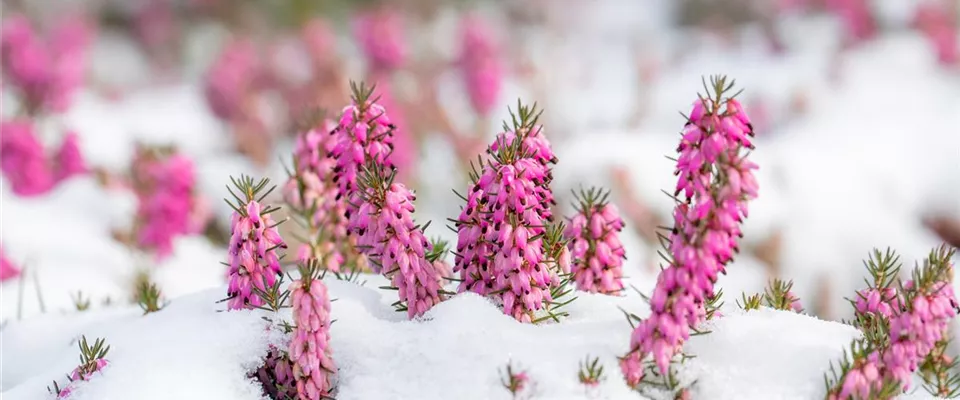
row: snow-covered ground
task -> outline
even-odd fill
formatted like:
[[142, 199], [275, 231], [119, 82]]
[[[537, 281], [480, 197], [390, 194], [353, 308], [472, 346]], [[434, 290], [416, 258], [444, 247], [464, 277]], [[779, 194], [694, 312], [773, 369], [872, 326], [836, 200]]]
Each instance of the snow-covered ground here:
[[[544, 68], [562, 64], [548, 78], [546, 130], [564, 132], [553, 144], [560, 158], [554, 190], [565, 204], [570, 190], [581, 185], [611, 185], [610, 167], [623, 166], [630, 171], [638, 197], [666, 217], [672, 204], [660, 190], [674, 187], [671, 161], [683, 117], [706, 74], [723, 73], [735, 78], [747, 98], [761, 98], [780, 123], [761, 133], [752, 157], [759, 165], [760, 194], [745, 228], [747, 244], [757, 244], [779, 229], [783, 235], [781, 276], [792, 280], [801, 300], [827, 301], [841, 319], [850, 309], [844, 299], [862, 284], [862, 260], [873, 247], [894, 247], [909, 267], [939, 241], [921, 226], [920, 218], [933, 210], [960, 216], [960, 74], [939, 68], [919, 34], [897, 30], [843, 55], [836, 81], [829, 80], [838, 47], [835, 21], [819, 17], [784, 21], [781, 28], [793, 51], [780, 58], [755, 50], [696, 45], [650, 22], [637, 30], [664, 36], [654, 51], [662, 64], [657, 79], [641, 89], [630, 63], [634, 42], [606, 40], [633, 25], [620, 14], [599, 10], [578, 27], [585, 34], [550, 54], [570, 63], [543, 60]], [[49, 398], [44, 387], [76, 367], [78, 336], [104, 337], [112, 347], [104, 375], [78, 387], [74, 399], [259, 399], [259, 390], [247, 376], [277, 337], [268, 333], [261, 312], [223, 312], [225, 251], [198, 237], [179, 239], [173, 257], [157, 266], [111, 239], [111, 230], [129, 225], [136, 201], [129, 193], [104, 191], [92, 178], [78, 178], [40, 199], [19, 199], [0, 181], [3, 244], [6, 255], [25, 267], [23, 277], [0, 285], [0, 386], [5, 400]], [[511, 360], [531, 375], [534, 399], [635, 398], [622, 381], [615, 359], [627, 351], [630, 329], [618, 306], [644, 317], [649, 309], [632, 289], [622, 297], [583, 295], [570, 306], [571, 317], [558, 324], [519, 325], [481, 297], [463, 293], [434, 308], [423, 321], [407, 321], [389, 308], [392, 293], [377, 289], [375, 276], [364, 287], [329, 279], [333, 308], [333, 351], [338, 367], [339, 399], [509, 399], [509, 393], [499, 385], [499, 370]], [[724, 317], [712, 322], [712, 334], [692, 338], [685, 350], [698, 357], [684, 364], [684, 379], [696, 380], [694, 399], [813, 399], [822, 397], [822, 376], [857, 334], [852, 327], [804, 315], [766, 310], [740, 314], [732, 304], [741, 291], [760, 292], [768, 276], [759, 261], [744, 253], [718, 282], [728, 296]], [[281, 180], [285, 176], [278, 160], [263, 170], [231, 151], [229, 136], [208, 111], [196, 80], [169, 86], [142, 88], [114, 101], [85, 90], [61, 122], [78, 130], [89, 163], [123, 172], [138, 141], [176, 144], [196, 161], [202, 191], [223, 221], [230, 213], [220, 202], [228, 176], [244, 173]], [[462, 179], [450, 166], [455, 158], [447, 144], [436, 139], [425, 144], [418, 214], [435, 222], [427, 234], [455, 239], [442, 222], [458, 213], [458, 200], [449, 189], [462, 190]], [[137, 271], [148, 271], [171, 303], [163, 311], [145, 316], [128, 303]], [[653, 251], [628, 229], [623, 234], [628, 253], [627, 282], [645, 292], [656, 278], [644, 265]], [[600, 357], [607, 379], [588, 393], [576, 380], [578, 362], [589, 356]], [[112, 37], [97, 48], [134, 70], [146, 66]], [[507, 82], [499, 118], [517, 98], [535, 92], [519, 82]], [[89, 311], [75, 312], [72, 297], [78, 290], [93, 301]], [[632, 107], [645, 104], [640, 124], [630, 124]], [[806, 109], [793, 116], [791, 102], [801, 95]], [[832, 285], [825, 300], [819, 286], [825, 278]], [[280, 145], [277, 156], [287, 160], [288, 143]], [[136, 81], [142, 70], [121, 75]], [[922, 390], [903, 397], [926, 398]], [[109, 71], [109, 65], [95, 65], [97, 71]]]

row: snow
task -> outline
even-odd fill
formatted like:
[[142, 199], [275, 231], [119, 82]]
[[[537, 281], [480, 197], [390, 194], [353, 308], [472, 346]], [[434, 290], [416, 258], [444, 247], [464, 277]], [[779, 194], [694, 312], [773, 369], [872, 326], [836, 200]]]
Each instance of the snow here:
[[[569, 307], [570, 317], [560, 324], [520, 325], [482, 297], [467, 292], [434, 307], [422, 321], [406, 321], [382, 299], [383, 291], [331, 279], [327, 282], [333, 302], [332, 346], [338, 367], [339, 399], [408, 398], [509, 399], [508, 392], [499, 385], [500, 372], [509, 362], [530, 374], [535, 398], [582, 399], [588, 392], [576, 379], [579, 363], [588, 357], [599, 357], [607, 378], [589, 393], [593, 398], [612, 399], [631, 396], [631, 392], [618, 376], [616, 357], [623, 354], [631, 332], [618, 307], [643, 316], [647, 311], [635, 296], [619, 297], [583, 294]], [[251, 400], [261, 398], [253, 382], [245, 377], [278, 338], [261, 317], [278, 317], [262, 311], [219, 312], [226, 306], [216, 303], [225, 289], [221, 287], [177, 298], [160, 312], [141, 316], [139, 309], [100, 310], [62, 316], [55, 323], [49, 315], [7, 327], [4, 332], [5, 371], [30, 371], [23, 375], [5, 375], [5, 381], [20, 381], [3, 395], [5, 399], [35, 399], [53, 379], [60, 379], [76, 362], [77, 345], [70, 340], [82, 335], [108, 338], [110, 366], [98, 376], [80, 385], [72, 398], [109, 400], [133, 397], [140, 399], [190, 398]], [[803, 315], [765, 309], [744, 314], [727, 307], [727, 315], [709, 326], [713, 333], [692, 338], [686, 349], [698, 357], [685, 364], [681, 373], [697, 377], [697, 390], [717, 400], [751, 398], [808, 399], [817, 395], [824, 370], [858, 334], [852, 327]], [[770, 368], [770, 362], [789, 363], [790, 368]], [[279, 315], [289, 320], [289, 309]], [[48, 329], [57, 322], [59, 330]]]
[[[736, 78], [746, 97], [767, 103], [778, 123], [758, 136], [752, 157], [759, 165], [760, 194], [745, 225], [745, 247], [755, 246], [779, 230], [784, 237], [780, 276], [794, 281], [794, 290], [808, 308], [825, 301], [839, 319], [850, 315], [845, 298], [862, 285], [862, 260], [872, 248], [894, 247], [908, 269], [939, 241], [920, 224], [920, 217], [934, 211], [960, 216], [960, 75], [938, 67], [920, 35], [900, 29], [840, 56], [837, 21], [823, 16], [784, 19], [779, 26], [791, 51], [779, 59], [751, 47], [725, 47], [692, 34], [664, 31], [670, 1], [659, 1], [650, 13], [623, 13], [611, 0], [579, 21], [574, 8], [561, 21], [577, 21], [577, 34], [558, 38], [540, 33], [527, 44], [544, 74], [538, 87], [514, 80], [506, 81], [494, 122], [506, 118], [517, 97], [540, 102], [559, 160], [554, 188], [561, 206], [570, 203], [570, 189], [592, 185], [611, 187], [613, 166], [627, 167], [638, 198], [663, 217], [669, 217], [673, 202], [661, 191], [673, 189], [672, 161], [682, 116], [701, 87], [701, 76], [722, 72]], [[157, 263], [113, 241], [110, 231], [129, 227], [136, 204], [132, 194], [101, 189], [92, 178], [77, 178], [39, 199], [13, 197], [6, 182], [0, 182], [3, 246], [8, 256], [25, 266], [24, 278], [0, 284], [0, 388], [5, 399], [42, 399], [49, 384], [75, 368], [78, 336], [105, 337], [112, 348], [105, 373], [80, 386], [75, 399], [165, 398], [260, 399], [258, 389], [247, 377], [271, 344], [280, 343], [259, 312], [223, 312], [225, 250], [200, 237], [180, 238], [170, 259]], [[392, 292], [378, 290], [383, 278], [369, 276], [364, 286], [326, 279], [333, 298], [332, 346], [339, 369], [339, 399], [415, 398], [508, 399], [497, 374], [509, 361], [529, 372], [537, 399], [634, 398], [621, 379], [616, 359], [628, 349], [630, 329], [618, 307], [644, 316], [649, 309], [632, 289], [623, 298], [580, 294], [562, 324], [520, 325], [478, 296], [463, 293], [437, 306], [421, 321], [408, 321], [390, 308]], [[84, 155], [95, 165], [117, 172], [125, 172], [136, 142], [175, 144], [196, 161], [200, 191], [211, 202], [222, 225], [230, 210], [219, 205], [228, 176], [244, 173], [283, 181], [281, 161], [289, 163], [289, 143], [281, 142], [271, 165], [261, 168], [233, 152], [228, 131], [208, 112], [197, 78], [212, 54], [208, 49], [225, 34], [212, 25], [188, 32], [188, 80], [153, 86], [141, 54], [125, 37], [100, 35], [93, 73], [99, 82], [129, 90], [113, 100], [89, 87], [79, 95], [69, 113], [54, 123], [78, 130]], [[711, 334], [692, 338], [684, 350], [697, 356], [682, 367], [683, 379], [696, 380], [695, 399], [806, 399], [822, 397], [822, 376], [857, 334], [850, 326], [772, 309], [740, 313], [733, 304], [742, 292], [760, 292], [770, 276], [762, 263], [745, 251], [718, 282], [726, 294], [725, 316], [710, 323]], [[417, 220], [434, 222], [427, 234], [455, 241], [444, 220], [459, 213], [459, 201], [450, 189], [464, 191], [464, 177], [450, 167], [457, 159], [449, 145], [438, 138], [424, 143]], [[626, 284], [649, 293], [657, 276], [646, 264], [656, 253], [628, 228], [622, 237], [627, 250]], [[139, 308], [128, 304], [136, 273], [147, 271], [171, 303], [161, 312], [144, 316]], [[456, 73], [444, 73], [439, 81], [441, 101], [449, 115], [469, 114]], [[578, 363], [588, 356], [600, 357], [607, 379], [588, 394], [576, 379]], [[659, 75], [641, 89], [633, 66], [635, 52], [654, 56]], [[878, 2], [889, 25], [903, 26], [902, 2]], [[93, 302], [90, 311], [76, 312], [70, 296], [80, 290]], [[627, 32], [645, 32], [642, 49], [633, 41], [618, 39]], [[475, 120], [455, 117], [457, 129], [471, 129]], [[643, 105], [643, 119], [633, 125], [631, 109]], [[806, 111], [795, 110], [791, 102], [804, 95]], [[928, 398], [921, 389], [903, 398]], [[830, 289], [825, 295], [819, 285], [826, 280]], [[436, 31], [456, 28], [449, 22]]]

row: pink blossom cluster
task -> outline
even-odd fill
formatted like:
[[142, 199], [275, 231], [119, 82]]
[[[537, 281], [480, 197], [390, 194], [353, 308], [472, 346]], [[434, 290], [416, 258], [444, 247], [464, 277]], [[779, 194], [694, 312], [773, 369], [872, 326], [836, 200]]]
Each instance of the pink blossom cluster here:
[[49, 157], [35, 130], [31, 121], [23, 119], [0, 121], [0, 169], [10, 184], [14, 193], [25, 197], [42, 195], [48, 192], [61, 182], [72, 177], [87, 172], [87, 167], [79, 148], [77, 135], [71, 131], [67, 133], [53, 158]]
[[74, 92], [83, 82], [86, 60], [86, 51], [92, 38], [92, 30], [83, 19], [76, 17], [61, 20], [45, 38], [36, 34], [30, 20], [20, 14], [4, 19], [0, 42], [0, 61], [8, 81], [18, 88], [24, 100], [25, 105], [31, 113], [44, 109], [56, 112], [62, 112], [68, 107]]
[[548, 225], [552, 220], [553, 195], [549, 185], [552, 180], [551, 164], [556, 163], [556, 158], [540, 126], [532, 122], [532, 110], [521, 107], [521, 123], [515, 124], [514, 130], [500, 133], [488, 152], [493, 159], [484, 164], [466, 198], [467, 204], [457, 220], [458, 240], [454, 272], [459, 272], [461, 278], [460, 291], [470, 290], [483, 295], [498, 297], [505, 313], [523, 322], [533, 322], [535, 312], [545, 309], [547, 304], [553, 300], [550, 288], [559, 285], [559, 274], [569, 272], [569, 251], [561, 257], [548, 249], [545, 240]]
[[392, 152], [389, 159], [398, 170], [398, 178], [406, 183], [416, 169], [417, 153], [417, 144], [403, 108], [397, 100], [393, 86], [384, 74], [376, 73], [371, 79], [375, 80], [379, 99], [378, 103], [385, 109], [390, 111], [390, 123], [393, 127], [391, 138]]
[[482, 116], [488, 116], [496, 104], [501, 89], [504, 72], [499, 47], [490, 28], [479, 16], [471, 15], [464, 18], [461, 22], [461, 44], [460, 67], [471, 103], [475, 111]]
[[609, 203], [590, 201], [582, 203], [578, 212], [572, 219], [565, 234], [570, 239], [569, 246], [573, 260], [572, 271], [578, 290], [596, 293], [615, 295], [623, 291], [622, 274], [622, 265], [625, 258], [625, 252], [618, 235], [625, 225], [615, 205]]
[[337, 272], [345, 260], [342, 247], [335, 244], [348, 242], [347, 221], [345, 217], [346, 203], [344, 199], [337, 199], [338, 190], [331, 178], [336, 161], [330, 156], [335, 140], [330, 134], [337, 126], [332, 120], [325, 120], [316, 128], [307, 130], [297, 136], [294, 151], [295, 171], [284, 186], [283, 192], [286, 203], [309, 219], [308, 223], [315, 232], [311, 232], [312, 236], [324, 236], [310, 238], [322, 242], [323, 248], [314, 248], [313, 243], [302, 245], [298, 252], [298, 259], [303, 260], [311, 258], [325, 259], [329, 270]]
[[877, 29], [876, 22], [872, 14], [870, 5], [868, 0], [826, 0], [827, 8], [838, 15], [845, 30], [846, 39], [848, 44], [856, 44], [872, 38], [876, 33]]
[[876, 314], [888, 318], [894, 315], [894, 312], [899, 310], [902, 306], [900, 297], [895, 288], [889, 287], [884, 288], [870, 288], [857, 291], [857, 298], [854, 303], [855, 310], [857, 314]]
[[68, 398], [72, 393], [75, 383], [81, 381], [87, 381], [92, 377], [95, 372], [99, 372], [109, 364], [108, 360], [103, 358], [99, 358], [87, 364], [79, 366], [73, 370], [70, 376], [70, 383], [59, 391], [57, 398], [60, 399]]
[[357, 247], [371, 258], [371, 265], [374, 272], [383, 273], [398, 291], [399, 299], [406, 308], [409, 319], [421, 316], [436, 304], [443, 300], [442, 287], [442, 276], [436, 267], [426, 256], [432, 249], [421, 228], [414, 223], [413, 219], [415, 195], [402, 184], [392, 182], [392, 177], [382, 177], [382, 171], [369, 173], [372, 185], [363, 189], [362, 201], [357, 212], [351, 216], [350, 223], [351, 230], [358, 234]]
[[927, 1], [918, 6], [914, 22], [935, 48], [938, 60], [943, 65], [954, 65], [960, 62], [960, 43], [958, 43], [958, 34], [960, 34], [960, 26], [957, 22], [957, 17], [951, 14], [950, 6], [947, 1]]
[[19, 276], [21, 272], [19, 268], [7, 257], [1, 246], [0, 248], [0, 282], [4, 282], [10, 279], [15, 278]]
[[204, 84], [204, 91], [207, 101], [215, 115], [219, 118], [226, 121], [242, 121], [251, 117], [248, 103], [262, 81], [263, 68], [257, 48], [252, 42], [241, 39], [235, 39], [227, 44], [218, 56], [207, 73]]
[[135, 183], [134, 187], [138, 198], [136, 238], [139, 246], [144, 249], [152, 249], [159, 260], [172, 254], [174, 239], [179, 236], [201, 233], [211, 215], [204, 202], [195, 193], [195, 174], [193, 162], [184, 155], [176, 153], [166, 156], [156, 156], [141, 148], [134, 159], [133, 167]]
[[676, 194], [684, 193], [674, 212], [674, 226], [668, 250], [672, 256], [672, 263], [660, 273], [651, 300], [651, 315], [636, 326], [631, 338], [630, 351], [621, 361], [621, 367], [629, 385], [637, 386], [644, 377], [643, 361], [649, 354], [662, 375], [668, 374], [671, 361], [693, 329], [705, 318], [705, 302], [714, 296], [713, 286], [719, 274], [725, 272], [725, 266], [738, 250], [738, 240], [741, 236], [740, 223], [747, 214], [747, 202], [757, 196], [758, 185], [751, 171], [758, 167], [742, 154], [743, 148], [753, 148], [749, 138], [753, 133], [752, 127], [740, 104], [734, 99], [721, 97], [728, 88], [724, 78], [714, 79], [715, 98], [701, 98], [696, 101], [682, 134], [676, 171], [678, 178]]
[[397, 69], [406, 61], [408, 51], [404, 33], [404, 22], [403, 15], [396, 9], [382, 6], [375, 9], [362, 12], [355, 16], [353, 23], [353, 32], [373, 71], [383, 71]]
[[368, 162], [389, 170], [394, 166], [391, 157], [393, 146], [392, 131], [394, 127], [384, 107], [376, 102], [376, 98], [371, 98], [374, 89], [361, 86], [354, 86], [353, 103], [344, 108], [337, 128], [331, 132], [333, 145], [330, 155], [336, 162], [333, 171], [333, 179], [338, 189], [337, 200], [346, 199], [348, 213], [352, 213], [359, 204], [358, 193], [358, 176]]
[[949, 260], [953, 252], [932, 253], [926, 264], [914, 273], [914, 279], [903, 284], [900, 292], [889, 288], [880, 290], [872, 289], [865, 292], [855, 304], [858, 313], [875, 313], [888, 322], [888, 341], [855, 358], [853, 367], [846, 371], [836, 385], [828, 390], [828, 400], [845, 399], [855, 395], [865, 399], [876, 393], [881, 393], [888, 382], [896, 382], [899, 393], [908, 390], [912, 381], [912, 374], [945, 336], [952, 320], [958, 314], [958, 305], [951, 282], [952, 266]]
[[317, 400], [330, 398], [332, 387], [332, 375], [337, 371], [331, 355], [330, 338], [330, 302], [326, 286], [316, 275], [316, 269], [301, 269], [301, 274], [308, 272], [306, 276], [292, 282], [290, 286], [295, 327], [289, 353], [293, 366], [293, 375], [299, 400]]
[[271, 216], [264, 207], [255, 198], [255, 193], [248, 184], [245, 191], [247, 201], [231, 215], [231, 236], [228, 255], [229, 260], [228, 309], [256, 308], [263, 305], [263, 300], [254, 289], [264, 292], [275, 284], [278, 276], [282, 273], [277, 249], [285, 249], [286, 245], [281, 237]]
[[293, 371], [293, 365], [289, 358], [287, 353], [282, 351], [271, 345], [263, 365], [259, 367], [255, 373], [249, 376], [259, 381], [267, 395], [271, 399], [293, 399], [297, 397], [297, 389]]

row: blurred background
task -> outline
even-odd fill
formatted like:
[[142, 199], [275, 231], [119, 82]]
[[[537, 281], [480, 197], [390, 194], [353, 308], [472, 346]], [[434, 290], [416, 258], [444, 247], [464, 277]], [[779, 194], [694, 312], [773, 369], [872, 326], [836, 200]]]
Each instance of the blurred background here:
[[[675, 180], [672, 161], [686, 113], [709, 75], [723, 74], [735, 79], [758, 136], [752, 157], [759, 165], [760, 198], [751, 206], [741, 253], [720, 284], [729, 295], [760, 291], [771, 277], [790, 279], [809, 313], [836, 320], [850, 315], [845, 299], [864, 283], [863, 260], [873, 248], [893, 247], [901, 254], [906, 270], [940, 242], [960, 243], [960, 0], [582, 0], [470, 1], [194, 0], [6, 1], [2, 2], [2, 182], [2, 316], [4, 323], [29, 318], [72, 318], [89, 308], [128, 307], [140, 281], [156, 282], [167, 299], [224, 285], [230, 208], [222, 202], [230, 176], [247, 174], [285, 184], [297, 134], [317, 126], [323, 115], [335, 119], [350, 99], [349, 81], [373, 83], [396, 128], [396, 156], [403, 182], [417, 189], [417, 218], [434, 221], [427, 235], [457, 240], [445, 223], [459, 214], [461, 201], [451, 190], [466, 191], [468, 166], [494, 137], [519, 100], [545, 110], [541, 122], [560, 160], [554, 172], [560, 214], [571, 215], [571, 190], [592, 186], [607, 187], [626, 220], [627, 281], [643, 292], [652, 289], [657, 270], [655, 227], [669, 222]], [[164, 220], [175, 211], [154, 207], [167, 195], [187, 199], [179, 208], [189, 219], [161, 241], [145, 231], [145, 219]], [[15, 371], [3, 375], [5, 386], [20, 380]], [[294, 242], [295, 224], [285, 224], [285, 237]], [[156, 168], [163, 169], [176, 178], [156, 178]]]

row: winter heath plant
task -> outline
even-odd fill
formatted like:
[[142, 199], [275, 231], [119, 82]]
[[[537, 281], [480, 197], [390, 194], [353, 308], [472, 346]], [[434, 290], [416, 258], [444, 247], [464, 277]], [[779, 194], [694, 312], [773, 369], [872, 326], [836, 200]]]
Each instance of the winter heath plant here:
[[281, 273], [280, 258], [276, 250], [288, 247], [278, 233], [277, 227], [282, 221], [275, 223], [270, 214], [280, 208], [260, 204], [274, 188], [264, 191], [269, 183], [269, 179], [263, 179], [256, 183], [250, 177], [242, 176], [239, 180], [231, 179], [240, 196], [236, 194], [228, 187], [229, 191], [236, 203], [225, 200], [234, 211], [231, 218], [231, 236], [228, 252], [229, 279], [228, 290], [228, 310], [257, 308], [263, 305], [263, 300], [256, 291], [266, 292], [267, 287], [272, 287]]
[[293, 364], [293, 374], [298, 400], [317, 400], [331, 398], [332, 386], [332, 378], [337, 370], [331, 355], [330, 340], [330, 302], [326, 286], [322, 282], [319, 275], [319, 263], [314, 259], [300, 265], [300, 278], [291, 282], [290, 288], [295, 326], [289, 353], [290, 360]]
[[111, 346], [105, 346], [105, 340], [99, 337], [91, 347], [84, 336], [82, 336], [79, 345], [81, 351], [80, 360], [80, 365], [74, 369], [68, 377], [69, 383], [62, 388], [55, 382], [53, 382], [54, 388], [50, 391], [57, 394], [58, 399], [68, 398], [78, 382], [90, 380], [96, 372], [102, 373], [103, 369], [109, 364], [105, 357]]
[[569, 246], [573, 260], [572, 273], [578, 290], [589, 292], [616, 295], [623, 291], [622, 274], [622, 265], [625, 258], [625, 252], [618, 236], [624, 225], [617, 209], [613, 204], [607, 202], [608, 193], [594, 188], [577, 194], [577, 211], [566, 230], [565, 235], [569, 240]]
[[[889, 317], [879, 312], [872, 314], [872, 324], [862, 324], [862, 317], [859, 324], [864, 333], [864, 338], [855, 341], [850, 361], [845, 354], [839, 373], [832, 367], [833, 379], [825, 379], [828, 400], [853, 398], [868, 399], [889, 399], [909, 389], [912, 381], [912, 375], [931, 354], [937, 355], [937, 346], [945, 340], [949, 325], [959, 309], [951, 284], [953, 269], [950, 261], [955, 251], [942, 246], [930, 252], [923, 265], [915, 268], [909, 281], [900, 283], [896, 295], [897, 307], [892, 307]], [[886, 256], [879, 258], [874, 264], [886, 271], [896, 270], [886, 265], [895, 263], [896, 259], [889, 250]]]
[[336, 137], [330, 134], [336, 129], [336, 124], [330, 120], [323, 120], [313, 128], [305, 130], [297, 136], [294, 152], [294, 171], [288, 171], [289, 178], [283, 189], [284, 200], [298, 218], [294, 219], [308, 232], [298, 253], [298, 259], [302, 261], [311, 258], [325, 259], [325, 269], [338, 273], [342, 264], [357, 269], [366, 267], [366, 262], [354, 247], [355, 238], [348, 236], [346, 212], [347, 206], [346, 198], [338, 195], [339, 191], [333, 179], [333, 171], [337, 162], [330, 155], [333, 149]]
[[[706, 305], [714, 295], [714, 283], [738, 250], [738, 241], [741, 236], [740, 223], [747, 215], [747, 202], [757, 196], [757, 183], [751, 171], [758, 167], [748, 160], [745, 149], [752, 149], [753, 129], [739, 102], [727, 94], [734, 84], [723, 77], [711, 78], [713, 91], [695, 101], [679, 145], [676, 172], [678, 179], [675, 195], [679, 196], [674, 212], [674, 226], [669, 238], [661, 237], [670, 257], [665, 256], [670, 264], [660, 272], [650, 303], [651, 315], [636, 326], [631, 337], [630, 350], [619, 362], [629, 387], [639, 387], [649, 370], [667, 379], [671, 376], [670, 365], [694, 329], [706, 318]], [[653, 369], [644, 365], [651, 358]]]
[[536, 108], [518, 104], [518, 113], [514, 115], [512, 128], [506, 126], [487, 151], [489, 158], [486, 162], [480, 161], [481, 170], [472, 172], [472, 186], [465, 197], [461, 196], [467, 203], [455, 223], [458, 234], [458, 240], [454, 272], [460, 273], [460, 291], [468, 290], [497, 299], [507, 314], [522, 322], [538, 322], [536, 312], [548, 310], [555, 300], [551, 289], [561, 287], [561, 275], [570, 272], [570, 252], [560, 240], [562, 231], [554, 228], [554, 235], [547, 235], [553, 220], [551, 208], [555, 203], [549, 184], [552, 180], [552, 164], [556, 163], [556, 158], [537, 120], [540, 115]]
[[362, 172], [359, 184], [359, 210], [350, 217], [350, 229], [357, 234], [358, 248], [370, 257], [372, 270], [383, 273], [398, 292], [399, 300], [395, 305], [400, 311], [406, 310], [410, 319], [421, 316], [433, 306], [443, 300], [445, 295], [442, 289], [442, 276], [434, 265], [435, 259], [430, 259], [426, 256], [432, 252], [431, 244], [423, 234], [425, 228], [415, 224], [413, 220], [415, 195], [402, 184], [394, 182], [395, 170], [386, 175], [383, 166], [370, 162]]

